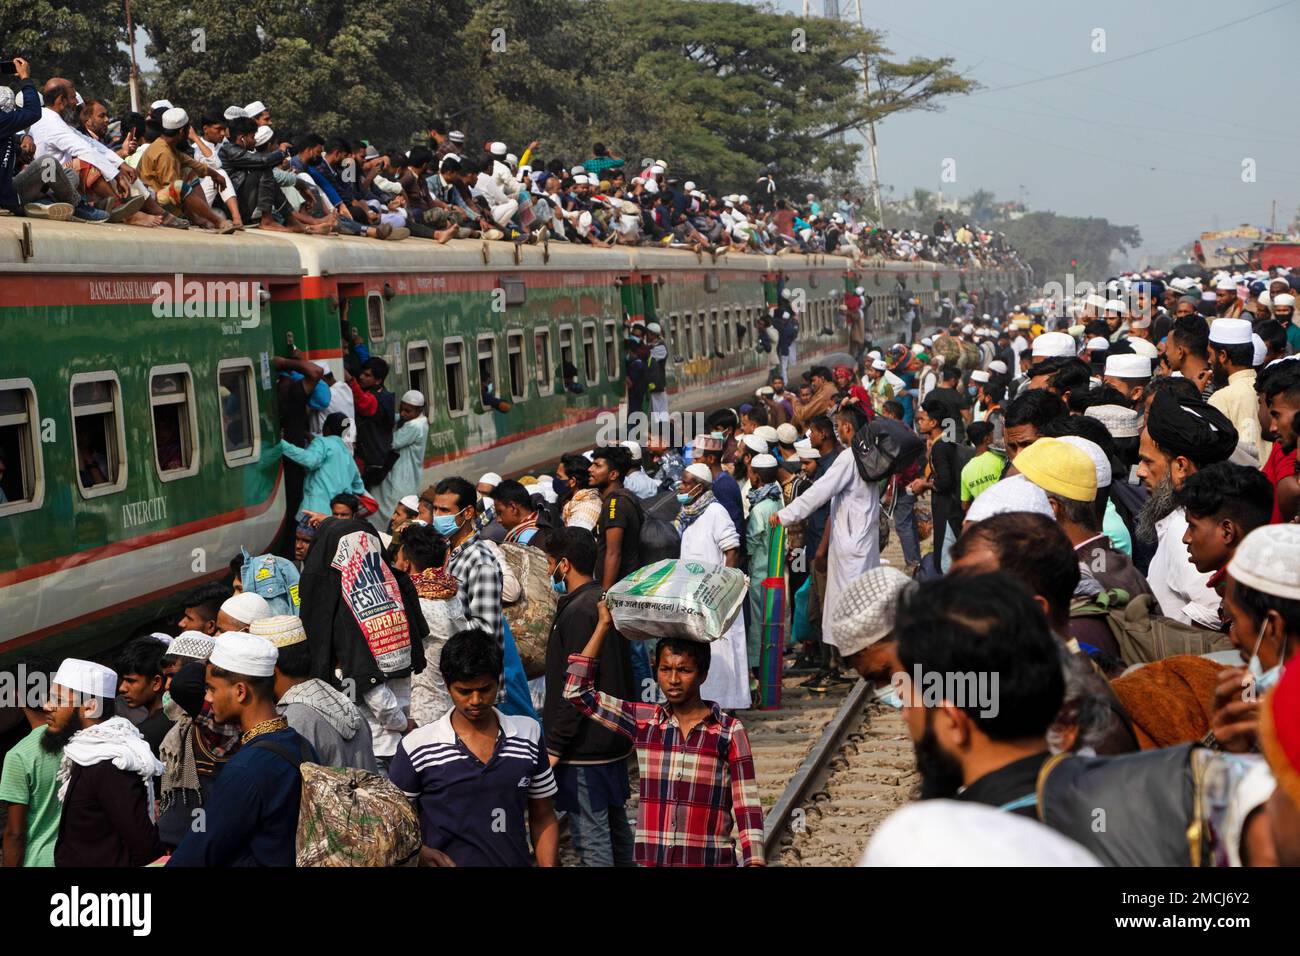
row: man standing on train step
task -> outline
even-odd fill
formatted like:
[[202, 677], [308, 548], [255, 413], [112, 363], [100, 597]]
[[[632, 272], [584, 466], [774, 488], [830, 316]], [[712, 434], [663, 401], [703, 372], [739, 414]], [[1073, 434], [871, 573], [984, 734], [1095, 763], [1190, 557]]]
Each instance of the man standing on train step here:
[[403, 497], [418, 493], [422, 486], [423, 466], [429, 423], [425, 413], [426, 399], [420, 391], [412, 389], [402, 395], [398, 410], [400, 423], [391, 440], [391, 450], [398, 456], [374, 494], [379, 508], [371, 520], [377, 530], [382, 530]]
[[667, 435], [660, 434], [660, 430], [667, 428], [669, 411], [666, 377], [668, 350], [663, 340], [661, 326], [656, 322], [649, 322], [645, 328], [645, 340], [649, 348], [646, 371], [646, 389], [649, 395], [651, 428], [654, 435], [664, 440], [666, 444], [673, 444]]
[[357, 414], [356, 424], [357, 432], [356, 450], [358, 469], [367, 488], [377, 485], [387, 475], [389, 455], [392, 449], [396, 401], [395, 396], [383, 386], [389, 370], [388, 362], [378, 357], [369, 357], [363, 362], [358, 377], [349, 377]]

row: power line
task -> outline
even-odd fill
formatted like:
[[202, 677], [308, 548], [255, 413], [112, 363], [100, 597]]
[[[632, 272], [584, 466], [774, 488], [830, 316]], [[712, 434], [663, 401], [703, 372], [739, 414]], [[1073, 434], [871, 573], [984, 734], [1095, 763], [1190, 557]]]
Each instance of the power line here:
[[998, 87], [974, 91], [968, 96], [975, 96], [1016, 89], [1025, 86], [1067, 77], [1144, 56], [1210, 35], [1241, 24], [1294, 4], [1297, 0], [1285, 0], [1283, 2], [1257, 12], [1219, 25], [1209, 29], [1137, 52], [1117, 57], [1108, 57], [1102, 61], [1059, 73], [1044, 76]]

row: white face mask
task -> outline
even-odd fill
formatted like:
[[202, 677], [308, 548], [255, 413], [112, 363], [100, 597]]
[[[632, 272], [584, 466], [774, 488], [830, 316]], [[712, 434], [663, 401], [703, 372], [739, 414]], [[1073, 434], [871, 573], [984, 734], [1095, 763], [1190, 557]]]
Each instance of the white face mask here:
[[484, 496], [482, 499], [482, 503], [484, 510], [495, 510], [494, 502], [492, 498], [488, 496]]

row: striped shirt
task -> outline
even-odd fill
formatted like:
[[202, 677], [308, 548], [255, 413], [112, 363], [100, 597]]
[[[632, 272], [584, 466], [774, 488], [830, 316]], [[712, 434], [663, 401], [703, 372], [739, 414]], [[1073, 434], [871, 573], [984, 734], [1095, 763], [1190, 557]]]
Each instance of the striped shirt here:
[[633, 741], [636, 746], [640, 773], [640, 796], [635, 843], [635, 860], [641, 866], [735, 866], [736, 856], [732, 832], [734, 821], [744, 864], [763, 863], [763, 820], [756, 787], [754, 766], [747, 735], [741, 722], [711, 703], [710, 713], [684, 738], [676, 717], [667, 706], [624, 701], [594, 689], [599, 660], [576, 654], [570, 656], [564, 695], [580, 712]]
[[537, 720], [495, 712], [500, 726], [493, 754], [484, 765], [457, 736], [452, 724], [454, 709], [432, 724], [415, 729], [401, 741], [389, 767], [389, 778], [415, 804], [420, 818], [423, 844], [447, 853], [458, 866], [532, 866], [533, 860], [527, 837], [528, 801], [553, 797], [558, 792]]

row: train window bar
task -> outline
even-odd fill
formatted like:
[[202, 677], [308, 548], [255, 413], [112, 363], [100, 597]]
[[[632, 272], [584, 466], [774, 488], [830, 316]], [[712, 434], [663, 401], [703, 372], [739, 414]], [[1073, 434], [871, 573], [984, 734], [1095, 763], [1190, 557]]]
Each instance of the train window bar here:
[[369, 339], [371, 343], [384, 341], [385, 336], [385, 306], [383, 296], [378, 292], [370, 292], [367, 296], [367, 316]]
[[425, 416], [431, 423], [434, 417], [436, 404], [433, 396], [430, 370], [431, 360], [429, 344], [424, 341], [410, 342], [407, 347], [407, 372], [409, 388], [419, 391], [425, 398]]
[[118, 492], [125, 488], [127, 476], [125, 436], [120, 385], [117, 373], [110, 371], [73, 375], [70, 384], [70, 394], [74, 433], [78, 487], [83, 497], [90, 498]]
[[616, 326], [614, 321], [608, 319], [604, 324], [604, 343], [606, 374], [608, 380], [612, 382], [618, 380], [622, 377], [618, 359], [617, 346]]
[[252, 361], [246, 358], [221, 360], [218, 364], [218, 391], [224, 459], [228, 467], [244, 466], [258, 460], [260, 456], [260, 424], [257, 409]]
[[546, 328], [539, 328], [534, 330], [535, 379], [539, 396], [548, 396], [554, 394], [554, 381], [550, 330]]
[[24, 378], [0, 380], [0, 457], [7, 465], [0, 477], [0, 490], [3, 494], [0, 504], [0, 517], [41, 508], [45, 488], [43, 454], [39, 437], [40, 420], [35, 389], [32, 380]]
[[150, 400], [155, 464], [160, 480], [169, 481], [192, 476], [198, 472], [199, 465], [198, 432], [191, 371], [186, 363], [153, 367], [150, 371]]
[[448, 411], [453, 418], [467, 414], [467, 405], [466, 380], [463, 357], [464, 347], [463, 339], [457, 338], [444, 340], [444, 354], [443, 359]]
[[510, 396], [515, 403], [527, 399], [527, 374], [526, 357], [524, 347], [524, 333], [520, 330], [512, 330], [507, 332], [507, 368], [509, 379]]
[[589, 322], [583, 324], [583, 347], [584, 371], [586, 383], [589, 387], [599, 383], [599, 369], [597, 347], [596, 343], [597, 333], [596, 324]]
[[560, 368], [561, 376], [567, 386], [570, 375], [569, 369], [573, 370], [572, 374], [576, 379], [577, 369], [573, 327], [569, 325], [564, 325], [559, 328]]
[[[480, 334], [476, 341], [476, 353], [480, 392], [485, 386], [492, 385], [496, 397], [502, 397], [500, 378], [498, 373], [496, 340], [493, 334]], [[488, 411], [488, 406], [484, 403], [483, 411]]]

